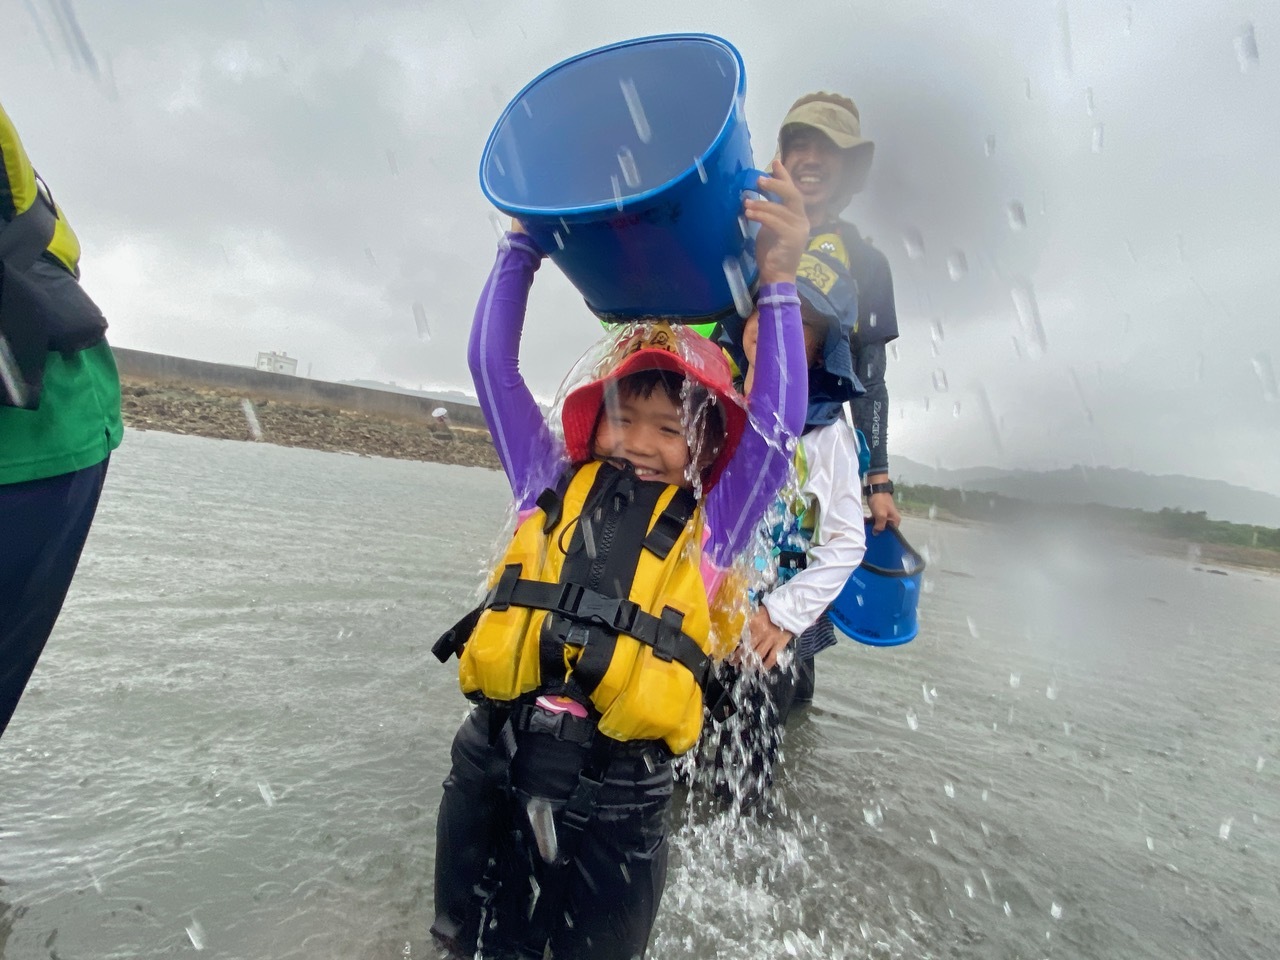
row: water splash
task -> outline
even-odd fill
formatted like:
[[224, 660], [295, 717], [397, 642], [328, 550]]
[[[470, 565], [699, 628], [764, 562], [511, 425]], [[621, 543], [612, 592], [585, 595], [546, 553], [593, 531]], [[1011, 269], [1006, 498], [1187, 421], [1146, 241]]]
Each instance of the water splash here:
[[419, 338], [423, 340], [431, 340], [431, 332], [424, 304], [419, 301], [415, 301], [412, 306], [416, 329]]
[[1104, 127], [1102, 123], [1096, 123], [1092, 129], [1091, 149], [1094, 154], [1099, 154], [1103, 152], [1104, 138]]
[[1262, 386], [1264, 398], [1267, 402], [1277, 402], [1280, 398], [1280, 387], [1277, 383], [1277, 379], [1270, 356], [1266, 353], [1258, 353], [1251, 360], [1252, 367]]
[[185, 930], [192, 945], [198, 951], [204, 951], [206, 943], [206, 937], [205, 932], [199, 921], [193, 918], [191, 923], [186, 926]]
[[627, 78], [619, 81], [620, 88], [630, 114], [635, 130], [641, 142], [647, 144], [652, 140], [652, 131], [633, 79]]
[[254, 441], [262, 440], [263, 432], [259, 423], [253, 403], [249, 398], [243, 398], [241, 404], [242, 410], [250, 435]]
[[624, 181], [629, 188], [634, 189], [640, 186], [641, 180], [632, 151], [625, 146], [619, 149], [617, 157], [622, 173]]
[[1055, 921], [1061, 919], [1063, 912], [1063, 908], [1056, 902], [1051, 903], [1050, 914]]
[[745, 318], [749, 317], [754, 310], [754, 306], [748, 286], [743, 275], [741, 264], [737, 257], [728, 257], [723, 260], [722, 268], [734, 300], [735, 307], [740, 317]]
[[554, 863], [558, 856], [558, 838], [553, 809], [548, 800], [534, 797], [530, 799], [526, 807], [530, 825], [534, 835], [539, 853], [545, 863]]
[[1022, 203], [1016, 200], [1011, 202], [1007, 205], [1006, 212], [1010, 228], [1015, 232], [1021, 232], [1027, 225], [1025, 209]]
[[948, 273], [952, 281], [959, 281], [968, 273], [968, 264], [967, 257], [963, 251], [954, 249], [948, 257], [947, 262]]
[[1247, 21], [1240, 29], [1234, 39], [1234, 46], [1241, 74], [1247, 74], [1258, 65], [1259, 58], [1253, 23]]
[[944, 794], [950, 799], [954, 799], [956, 794], [955, 788], [953, 783], [947, 780], [944, 784]]

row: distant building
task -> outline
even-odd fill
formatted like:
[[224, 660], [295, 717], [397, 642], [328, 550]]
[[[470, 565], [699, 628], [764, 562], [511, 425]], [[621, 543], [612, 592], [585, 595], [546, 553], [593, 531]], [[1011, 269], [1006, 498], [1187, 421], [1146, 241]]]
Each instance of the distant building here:
[[265, 371], [294, 376], [296, 372], [298, 361], [284, 353], [268, 352], [259, 352], [257, 356], [256, 369]]

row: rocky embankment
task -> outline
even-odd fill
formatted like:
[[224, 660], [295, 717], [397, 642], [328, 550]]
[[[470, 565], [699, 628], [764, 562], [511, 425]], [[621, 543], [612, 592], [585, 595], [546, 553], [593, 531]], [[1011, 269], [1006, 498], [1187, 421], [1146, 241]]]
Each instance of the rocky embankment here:
[[499, 463], [487, 431], [456, 426], [446, 430], [420, 420], [401, 420], [319, 406], [309, 406], [185, 384], [154, 382], [125, 378], [122, 383], [123, 416], [127, 427], [234, 440], [254, 441], [322, 450], [500, 469]]

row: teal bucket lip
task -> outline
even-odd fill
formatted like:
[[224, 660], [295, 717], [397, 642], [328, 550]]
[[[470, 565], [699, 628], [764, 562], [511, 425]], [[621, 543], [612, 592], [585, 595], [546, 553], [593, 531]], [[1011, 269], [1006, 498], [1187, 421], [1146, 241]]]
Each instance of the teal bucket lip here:
[[[540, 207], [514, 203], [499, 199], [490, 188], [487, 173], [490, 158], [498, 137], [511, 113], [521, 102], [529, 91], [549, 76], [567, 66], [600, 53], [652, 43], [674, 41], [705, 41], [731, 54], [737, 71], [734, 99], [716, 137], [704, 151], [703, 156], [712, 155], [732, 133], [734, 115], [745, 96], [745, 64], [738, 50], [724, 38], [704, 33], [673, 33], [637, 38], [606, 45], [572, 56], [546, 69], [523, 87], [508, 104], [493, 127], [481, 155], [479, 174], [481, 188], [486, 200], [512, 217], [557, 215], [568, 220], [580, 217], [592, 217], [604, 213], [617, 212], [616, 201], [608, 200], [599, 203], [566, 208], [551, 206]], [[654, 198], [690, 176], [697, 175], [697, 163], [691, 163], [688, 167], [658, 186], [641, 193], [627, 196], [623, 203], [628, 206], [638, 205]]]

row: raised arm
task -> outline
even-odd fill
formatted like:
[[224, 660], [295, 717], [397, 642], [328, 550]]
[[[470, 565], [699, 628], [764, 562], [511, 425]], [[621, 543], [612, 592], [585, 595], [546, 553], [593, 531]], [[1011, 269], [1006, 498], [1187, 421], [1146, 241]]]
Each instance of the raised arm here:
[[519, 348], [529, 291], [543, 255], [533, 240], [523, 233], [508, 233], [500, 246], [498, 256], [477, 305], [469, 343], [468, 360], [480, 405], [519, 510], [529, 509], [542, 490], [554, 483], [563, 452], [551, 433], [519, 370]]

